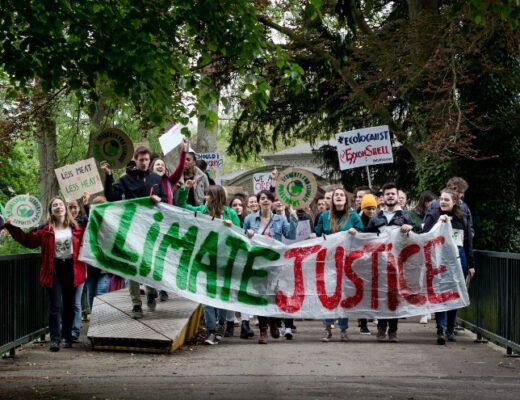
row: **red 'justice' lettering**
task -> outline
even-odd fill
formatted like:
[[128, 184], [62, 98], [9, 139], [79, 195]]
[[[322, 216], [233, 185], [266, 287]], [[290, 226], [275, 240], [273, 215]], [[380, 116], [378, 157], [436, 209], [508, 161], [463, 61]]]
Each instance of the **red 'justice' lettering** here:
[[379, 279], [378, 262], [378, 253], [381, 253], [385, 251], [385, 246], [384, 242], [379, 244], [369, 244], [364, 247], [364, 252], [372, 254], [372, 275], [371, 298], [371, 308], [375, 310], [379, 307], [378, 300], [378, 283]]
[[422, 305], [426, 302], [426, 298], [424, 295], [420, 295], [416, 293], [412, 293], [411, 289], [409, 287], [404, 274], [404, 264], [409, 258], [415, 254], [420, 253], [421, 247], [417, 244], [411, 244], [402, 249], [399, 255], [398, 262], [399, 281], [400, 291], [401, 294], [405, 299], [408, 303], [415, 305], [419, 304]]
[[452, 300], [458, 299], [460, 296], [459, 294], [451, 291], [439, 293], [435, 293], [433, 286], [433, 280], [435, 276], [446, 271], [446, 265], [441, 265], [437, 268], [433, 267], [431, 254], [434, 247], [443, 245], [445, 241], [444, 236], [439, 236], [429, 241], [425, 242], [424, 247], [425, 262], [427, 273], [427, 285], [428, 299], [430, 303], [441, 303]]
[[293, 294], [290, 298], [281, 291], [281, 290], [276, 293], [276, 305], [283, 311], [289, 313], [297, 312], [301, 307], [305, 298], [303, 273], [302, 266], [302, 261], [308, 256], [317, 252], [322, 248], [319, 244], [314, 246], [306, 247], [298, 247], [290, 249], [283, 255], [287, 258], [295, 258], [294, 265], [294, 290]]
[[394, 254], [392, 252], [393, 245], [391, 243], [387, 245], [387, 265], [388, 287], [387, 298], [388, 306], [389, 310], [394, 311], [396, 310], [399, 304], [398, 276], [396, 262]]
[[316, 259], [316, 282], [318, 298], [324, 307], [330, 310], [336, 309], [341, 299], [342, 293], [342, 283], [343, 267], [344, 247], [338, 246], [335, 252], [336, 280], [336, 287], [334, 293], [330, 296], [327, 294], [324, 280], [325, 260], [327, 252], [327, 249], [320, 250]]
[[349, 253], [346, 259], [345, 264], [345, 273], [348, 279], [352, 281], [355, 287], [356, 291], [354, 295], [348, 297], [341, 302], [341, 306], [345, 308], [351, 308], [360, 303], [363, 297], [363, 280], [352, 270], [352, 266], [353, 262], [359, 258], [363, 257], [366, 253], [362, 250], [356, 250]]

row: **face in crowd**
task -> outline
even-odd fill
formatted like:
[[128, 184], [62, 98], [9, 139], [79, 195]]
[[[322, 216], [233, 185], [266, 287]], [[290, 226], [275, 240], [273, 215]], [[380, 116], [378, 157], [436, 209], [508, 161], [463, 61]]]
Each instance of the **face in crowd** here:
[[75, 220], [78, 216], [80, 211], [80, 208], [78, 202], [75, 200], [68, 202], [68, 208], [71, 215]]
[[370, 193], [369, 191], [360, 190], [356, 193], [355, 204], [355, 208], [357, 209], [361, 207], [361, 202], [364, 195]]
[[257, 197], [253, 195], [254, 196], [250, 196], [247, 201], [247, 208], [253, 212], [257, 212], [259, 209], [259, 205], [257, 199]]
[[333, 196], [332, 200], [336, 209], [338, 210], [342, 210], [345, 208], [347, 201], [347, 195], [343, 189], [335, 189], [337, 190], [333, 191]]
[[[242, 202], [239, 198], [235, 198], [232, 203], [231, 206], [232, 209], [236, 212], [239, 217], [243, 215], [244, 210], [244, 206]], [[255, 199], [256, 201], [256, 198]]]
[[441, 210], [445, 212], [449, 212], [452, 211], [455, 204], [455, 199], [454, 199], [452, 194], [448, 192], [442, 192], [440, 197], [439, 200], [440, 201], [439, 205]]
[[196, 165], [196, 161], [194, 156], [192, 155], [194, 154], [187, 154], [186, 156], [185, 167], [185, 171], [192, 171], [193, 169]]
[[261, 211], [271, 211], [273, 203], [269, 197], [262, 193], [259, 199], [259, 204]]
[[391, 208], [395, 207], [398, 203], [398, 192], [396, 188], [391, 188], [393, 189], [386, 189], [383, 194], [384, 202], [385, 207], [390, 208]]
[[153, 166], [153, 171], [157, 173], [161, 177], [165, 175], [166, 171], [166, 166], [164, 161], [160, 159], [156, 159]]
[[326, 202], [324, 198], [317, 200], [317, 210], [318, 212], [322, 212], [326, 210], [327, 208]]
[[138, 154], [135, 160], [136, 164], [138, 170], [142, 171], [146, 171], [149, 169], [150, 161], [150, 154], [148, 153], [141, 153], [143, 154]]
[[279, 200], [275, 200], [275, 202], [273, 202], [273, 211], [278, 214], [283, 214], [285, 211], [285, 205]]
[[403, 208], [406, 206], [407, 200], [407, 196], [405, 192], [401, 190], [399, 190], [398, 193], [398, 201], [401, 208]]
[[330, 191], [325, 193], [324, 197], [327, 209], [330, 209], [332, 202], [333, 191]]
[[[53, 217], [59, 218], [63, 218], [66, 214], [66, 208], [64, 203], [61, 199], [55, 198], [52, 202], [50, 206], [50, 212]], [[78, 208], [78, 214], [79, 212], [79, 206]]]

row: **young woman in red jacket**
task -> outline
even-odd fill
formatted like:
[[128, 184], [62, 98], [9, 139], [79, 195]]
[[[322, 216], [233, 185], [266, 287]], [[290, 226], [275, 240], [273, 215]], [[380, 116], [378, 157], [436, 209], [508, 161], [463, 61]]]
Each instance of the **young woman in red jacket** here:
[[84, 229], [78, 225], [68, 210], [63, 200], [56, 196], [50, 201], [48, 210], [49, 214], [47, 223], [33, 231], [26, 233], [21, 229], [10, 224], [9, 220], [6, 221], [5, 227], [16, 241], [29, 248], [41, 247], [42, 262], [40, 273], [40, 285], [48, 292], [50, 303], [49, 325], [51, 341], [50, 351], [57, 352], [60, 348], [60, 341], [64, 339], [64, 348], [72, 348], [72, 327], [74, 315], [74, 307], [75, 291], [86, 280], [86, 268], [84, 263], [78, 260]]

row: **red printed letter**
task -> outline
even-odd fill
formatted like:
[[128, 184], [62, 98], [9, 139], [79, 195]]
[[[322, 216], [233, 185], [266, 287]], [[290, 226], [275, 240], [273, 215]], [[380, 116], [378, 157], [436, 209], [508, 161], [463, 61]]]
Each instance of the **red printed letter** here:
[[445, 240], [444, 236], [440, 236], [429, 241], [424, 244], [424, 249], [425, 261], [427, 272], [427, 283], [428, 299], [430, 303], [441, 303], [459, 298], [460, 297], [458, 293], [452, 292], [435, 293], [433, 286], [433, 280], [435, 276], [442, 273], [446, 271], [446, 266], [440, 264], [438, 268], [434, 268], [432, 264], [431, 254], [432, 250], [435, 246], [439, 246], [443, 244]]
[[286, 296], [281, 290], [276, 293], [276, 305], [283, 311], [289, 313], [293, 313], [299, 310], [303, 303], [305, 297], [304, 290], [304, 284], [302, 266], [302, 261], [308, 256], [319, 251], [322, 246], [317, 245], [310, 247], [299, 247], [290, 249], [283, 255], [287, 258], [295, 257], [294, 266], [294, 276], [295, 280], [294, 285], [294, 294], [290, 297]]
[[327, 294], [324, 279], [325, 261], [327, 249], [320, 250], [317, 256], [316, 265], [316, 282], [318, 298], [324, 307], [331, 310], [337, 307], [341, 299], [342, 291], [342, 274], [343, 267], [344, 247], [338, 246], [335, 252], [336, 280], [336, 287], [333, 295], [329, 296]]
[[377, 309], [379, 304], [378, 303], [378, 278], [379, 280], [378, 271], [378, 253], [381, 253], [385, 251], [385, 244], [381, 243], [380, 244], [370, 245], [366, 245], [363, 250], [367, 253], [372, 253], [372, 272], [371, 295], [371, 309]]
[[363, 281], [357, 274], [353, 272], [352, 267], [353, 262], [357, 259], [362, 257], [366, 253], [362, 250], [356, 250], [349, 253], [346, 259], [345, 266], [345, 273], [348, 279], [352, 281], [355, 285], [356, 291], [354, 295], [348, 297], [341, 302], [341, 306], [345, 308], [351, 308], [360, 303], [363, 297]]
[[389, 310], [394, 311], [396, 310], [399, 303], [398, 278], [397, 268], [396, 263], [395, 257], [391, 251], [393, 246], [391, 243], [387, 245], [387, 271], [388, 291], [387, 296], [388, 306]]
[[411, 244], [402, 249], [398, 259], [399, 277], [399, 283], [401, 295], [411, 304], [424, 304], [426, 301], [426, 296], [412, 293], [406, 281], [404, 273], [404, 265], [408, 258], [415, 254], [420, 252], [421, 248], [418, 244]]

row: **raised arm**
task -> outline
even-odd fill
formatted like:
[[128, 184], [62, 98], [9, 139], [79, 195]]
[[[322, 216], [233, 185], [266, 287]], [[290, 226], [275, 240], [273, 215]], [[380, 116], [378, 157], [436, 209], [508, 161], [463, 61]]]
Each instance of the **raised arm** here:
[[31, 248], [36, 248], [41, 246], [41, 231], [40, 229], [26, 233], [20, 228], [10, 224], [8, 220], [4, 226], [11, 235], [13, 239], [21, 244], [26, 247]]

